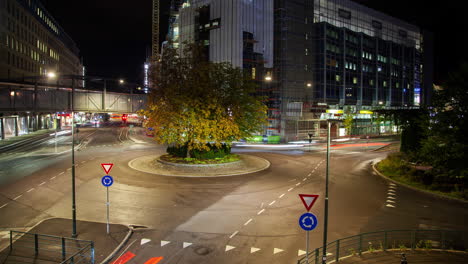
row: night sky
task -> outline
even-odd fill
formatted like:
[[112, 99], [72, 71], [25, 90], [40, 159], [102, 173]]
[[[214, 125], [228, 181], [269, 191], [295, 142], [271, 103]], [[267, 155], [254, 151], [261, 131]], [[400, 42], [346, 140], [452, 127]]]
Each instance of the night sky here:
[[[131, 82], [141, 82], [143, 75], [143, 65], [151, 44], [151, 32], [152, 0], [85, 0], [75, 1], [53, 0], [41, 0], [44, 5], [64, 29], [78, 45], [89, 75], [123, 78]], [[468, 28], [468, 20], [461, 6], [446, 6], [450, 1], [404, 0], [393, 0], [389, 1], [377, 0], [354, 0], [367, 6], [412, 23], [433, 32], [435, 36], [435, 82], [439, 83], [446, 79], [448, 72], [457, 68], [460, 62], [468, 60], [466, 28]], [[161, 0], [161, 41], [167, 32], [167, 19], [169, 0]]]

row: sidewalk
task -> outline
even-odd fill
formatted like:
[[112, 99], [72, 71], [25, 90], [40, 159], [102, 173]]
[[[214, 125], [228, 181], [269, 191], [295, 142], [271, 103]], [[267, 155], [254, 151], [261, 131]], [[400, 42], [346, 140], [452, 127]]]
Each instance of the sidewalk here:
[[[93, 241], [95, 249], [95, 263], [99, 263], [112, 253], [116, 247], [120, 244], [128, 232], [128, 227], [123, 225], [111, 224], [110, 227], [110, 234], [107, 236], [106, 229], [106, 223], [102, 223], [83, 221], [77, 221], [77, 239]], [[53, 218], [44, 221], [27, 232], [45, 235], [49, 235], [70, 238], [72, 233], [72, 219]], [[39, 244], [39, 248], [40, 258], [33, 258], [25, 256], [8, 256], [5, 263], [9, 263], [9, 259], [14, 262], [14, 257], [21, 257], [30, 260], [26, 263], [36, 263], [41, 262], [58, 263], [53, 259], [54, 252], [49, 253], [45, 250], [41, 251], [41, 244]], [[0, 256], [4, 257], [9, 254], [9, 239], [1, 241], [2, 248], [6, 246], [0, 253]], [[60, 243], [52, 246], [60, 250], [61, 245]], [[30, 246], [34, 249], [34, 243]], [[12, 247], [16, 247], [14, 243]]]
[[37, 131], [15, 137], [10, 137], [3, 140], [0, 140], [0, 149], [3, 147], [17, 143], [22, 141], [29, 140], [35, 138], [41, 138], [48, 134], [55, 133], [55, 129], [43, 129]]
[[[468, 263], [468, 253], [460, 251], [451, 251], [429, 250], [416, 250], [412, 251], [408, 250], [404, 251], [406, 258], [408, 264], [418, 263], [435, 264], [461, 264]], [[354, 256], [340, 260], [338, 263], [345, 264], [378, 264], [397, 264], [401, 263], [401, 251], [393, 251], [366, 253], [361, 256]]]

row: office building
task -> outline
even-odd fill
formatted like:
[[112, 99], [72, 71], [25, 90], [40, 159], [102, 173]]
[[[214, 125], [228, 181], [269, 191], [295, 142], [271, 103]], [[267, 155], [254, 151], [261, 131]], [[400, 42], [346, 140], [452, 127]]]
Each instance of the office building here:
[[83, 69], [79, 57], [79, 51], [75, 43], [60, 26], [57, 22], [38, 0], [2, 0], [0, 6], [0, 79], [20, 79], [24, 77], [37, 76], [45, 75], [49, 72], [55, 72], [64, 75], [83, 75]]
[[[310, 133], [314, 137], [323, 136], [326, 132], [324, 119], [337, 118], [335, 113], [343, 111], [353, 114], [355, 123], [351, 134], [366, 134], [388, 132], [392, 127], [377, 132], [377, 126], [372, 126], [372, 109], [403, 109], [417, 108], [429, 100], [432, 83], [432, 36], [416, 26], [348, 0], [187, 0], [179, 3], [179, 7], [171, 22], [173, 32], [177, 32], [177, 42], [198, 41], [204, 45], [208, 59], [215, 62], [227, 61], [252, 73], [255, 79], [262, 81], [258, 92], [269, 97], [268, 104], [269, 127], [263, 132], [267, 135], [281, 135], [284, 141], [307, 138]], [[340, 125], [333, 125], [332, 134], [336, 136], [342, 135], [343, 129], [339, 130]]]

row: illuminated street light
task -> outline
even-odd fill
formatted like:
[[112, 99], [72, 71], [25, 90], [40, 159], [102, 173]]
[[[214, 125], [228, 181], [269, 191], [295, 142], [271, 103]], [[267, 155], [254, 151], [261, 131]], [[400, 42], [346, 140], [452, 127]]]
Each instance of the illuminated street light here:
[[268, 75], [268, 76], [265, 77], [266, 82], [267, 81], [271, 81], [272, 79], [272, 77]]
[[48, 72], [47, 75], [48, 78], [55, 78], [56, 77], [56, 73], [54, 72]]
[[14, 96], [15, 94], [14, 90], [13, 92], [12, 90], [10, 93], [10, 96]]
[[139, 90], [143, 89], [141, 87], [137, 87], [138, 91]]
[[307, 83], [307, 87], [311, 87], [313, 85], [311, 83]]
[[122, 80], [121, 78], [119, 81], [120, 84], [123, 84], [124, 82], [123, 78]]

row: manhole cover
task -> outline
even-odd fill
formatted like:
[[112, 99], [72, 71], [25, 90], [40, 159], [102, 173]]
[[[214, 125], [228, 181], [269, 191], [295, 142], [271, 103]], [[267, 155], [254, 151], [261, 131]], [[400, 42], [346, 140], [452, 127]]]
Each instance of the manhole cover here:
[[196, 254], [204, 256], [205, 255], [209, 254], [211, 252], [209, 248], [205, 247], [199, 247], [194, 250]]

